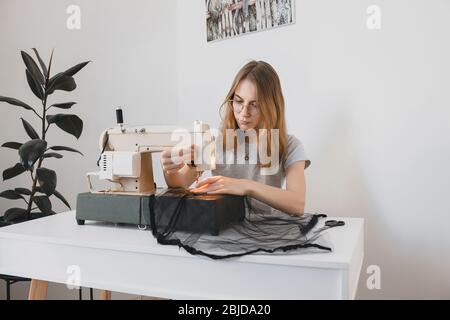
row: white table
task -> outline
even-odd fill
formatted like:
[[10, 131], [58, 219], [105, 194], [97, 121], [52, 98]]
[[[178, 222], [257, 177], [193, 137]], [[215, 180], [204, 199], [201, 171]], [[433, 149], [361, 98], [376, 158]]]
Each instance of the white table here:
[[347, 225], [326, 231], [334, 247], [333, 252], [279, 255], [255, 254], [227, 260], [213, 260], [200, 256], [193, 256], [178, 247], [158, 245], [150, 231], [141, 231], [136, 228], [89, 222], [82, 226], [77, 226], [74, 210], [39, 219], [0, 228], [0, 273], [42, 280], [37, 282], [67, 283], [68, 275], [79, 267], [81, 286], [126, 293], [175, 299], [354, 299], [364, 256], [364, 220], [359, 218], [327, 218], [344, 220]]

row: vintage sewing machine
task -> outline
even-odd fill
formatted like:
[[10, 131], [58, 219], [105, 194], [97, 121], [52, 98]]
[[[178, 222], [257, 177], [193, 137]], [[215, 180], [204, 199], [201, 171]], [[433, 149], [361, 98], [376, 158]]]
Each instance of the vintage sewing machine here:
[[[77, 198], [76, 218], [79, 225], [84, 225], [86, 220], [128, 224], [133, 224], [143, 229], [151, 225], [150, 214], [152, 197], [156, 197], [165, 206], [169, 209], [174, 202], [179, 201], [179, 197], [187, 191], [171, 189], [170, 196], [166, 196], [163, 188], [158, 188], [154, 180], [152, 160], [152, 153], [161, 152], [169, 148], [195, 144], [194, 159], [184, 159], [186, 164], [195, 167], [199, 177], [203, 171], [215, 169], [215, 142], [208, 125], [196, 120], [192, 127], [168, 126], [128, 126], [123, 124], [123, 118], [122, 109], [116, 110], [117, 123], [115, 127], [105, 130], [100, 137], [100, 146], [101, 154], [98, 164], [101, 169], [97, 172], [91, 172], [87, 174], [89, 192], [79, 194]], [[182, 219], [178, 222], [178, 229], [189, 230], [196, 230], [196, 221], [202, 221], [202, 227], [207, 226], [208, 231], [212, 234], [218, 234], [221, 228], [233, 221], [242, 220], [245, 214], [245, 207], [243, 197], [231, 195], [196, 195], [188, 193], [184, 208], [185, 212]], [[92, 176], [96, 176], [101, 180], [111, 181], [114, 186], [101, 190], [97, 190], [93, 187]], [[201, 232], [206, 230], [197, 230]]]

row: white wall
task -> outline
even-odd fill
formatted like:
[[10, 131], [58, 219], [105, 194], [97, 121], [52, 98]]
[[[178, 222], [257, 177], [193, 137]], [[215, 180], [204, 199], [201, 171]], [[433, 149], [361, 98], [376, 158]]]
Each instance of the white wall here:
[[[75, 76], [78, 87], [74, 92], [55, 94], [51, 102], [75, 101], [79, 103], [72, 110], [84, 120], [84, 132], [79, 140], [54, 128], [49, 130], [50, 143], [72, 146], [83, 152], [84, 157], [69, 153], [61, 160], [49, 160], [49, 167], [54, 168], [58, 174], [58, 189], [63, 193], [74, 208], [77, 193], [87, 191], [85, 172], [97, 170], [95, 163], [99, 154], [98, 141], [101, 131], [115, 123], [115, 108], [123, 105], [125, 122], [135, 124], [158, 124], [176, 121], [176, 57], [175, 53], [176, 35], [175, 19], [166, 19], [176, 13], [176, 1], [123, 1], [53, 0], [35, 1], [0, 0], [0, 95], [11, 96], [37, 105], [38, 101], [31, 92], [26, 81], [24, 65], [20, 56], [20, 50], [25, 50], [32, 54], [31, 47], [37, 47], [46, 62], [54, 47], [53, 71], [62, 71], [75, 64], [87, 60], [93, 61]], [[23, 116], [31, 122], [37, 125], [31, 112], [22, 112], [17, 108], [1, 103], [0, 108], [1, 143], [8, 141], [26, 141], [27, 137], [20, 122], [19, 116]], [[70, 30], [66, 29], [66, 21], [69, 16], [66, 12], [67, 7], [73, 4], [79, 5], [81, 10], [81, 30]], [[78, 293], [69, 291], [62, 286], [52, 285], [49, 289], [49, 298], [76, 298]], [[2, 148], [0, 162], [1, 171], [17, 162], [16, 151]], [[17, 187], [19, 182], [29, 186], [28, 177], [24, 176], [1, 183], [1, 190]], [[27, 285], [18, 284], [13, 293], [13, 298], [25, 298]], [[0, 213], [13, 206], [15, 202], [1, 198], [0, 203]], [[66, 209], [55, 200], [56, 212]], [[0, 286], [0, 300], [4, 295], [4, 288], [2, 280]], [[163, 178], [158, 176], [158, 182]]]
[[[272, 64], [279, 73], [286, 98], [288, 130], [302, 140], [313, 163], [307, 171], [307, 210], [335, 216], [365, 217], [366, 221], [366, 257], [358, 294], [358, 298], [450, 298], [450, 234], [447, 230], [450, 222], [450, 203], [447, 198], [450, 187], [450, 117], [448, 88], [450, 84], [450, 46], [447, 40], [450, 27], [450, 2], [443, 0], [422, 1], [418, 0], [379, 0], [375, 1], [357, 0], [297, 0], [297, 24], [214, 43], [207, 43], [204, 16], [204, 0], [178, 0], [179, 117], [189, 120], [199, 118], [218, 124], [218, 107], [225, 95], [237, 70], [250, 59], [263, 59]], [[382, 28], [378, 32], [366, 28], [366, 8], [372, 4], [380, 5], [382, 12]], [[381, 290], [366, 289], [366, 267], [373, 264], [381, 267]]]
[[[86, 190], [84, 173], [95, 168], [98, 135], [102, 129], [115, 122], [113, 109], [118, 105], [126, 106], [125, 118], [128, 123], [188, 123], [196, 118], [218, 125], [218, 107], [239, 67], [251, 58], [267, 60], [279, 71], [286, 99], [288, 130], [302, 139], [313, 163], [307, 171], [307, 210], [313, 212], [322, 212], [334, 216], [353, 216], [366, 218], [366, 266], [374, 264], [382, 268], [382, 290], [369, 291], [365, 288], [366, 274], [361, 275], [359, 298], [450, 298], [450, 236], [448, 232], [450, 204], [446, 199], [450, 184], [450, 132], [448, 123], [450, 98], [446, 93], [450, 80], [450, 47], [447, 40], [450, 27], [450, 2], [443, 0], [380, 0], [376, 1], [356, 0], [297, 0], [297, 21], [295, 25], [210, 44], [206, 43], [204, 0], [140, 1], [46, 1], [4, 0], [0, 3], [0, 94], [13, 96], [31, 102], [36, 100], [28, 90], [19, 51], [36, 46], [47, 57], [55, 47], [55, 70], [63, 69], [83, 60], [94, 61], [75, 77], [79, 87], [74, 93], [62, 93], [59, 98], [79, 101], [74, 110], [85, 120], [85, 131], [79, 141], [56, 130], [50, 131], [53, 141], [74, 146], [85, 153], [84, 158], [69, 154], [60, 162], [50, 164], [59, 172], [59, 188], [74, 205], [77, 192]], [[1, 104], [1, 142], [26, 138], [18, 120], [21, 115], [31, 118], [31, 114], [18, 112], [14, 108]], [[77, 32], [65, 29], [66, 9], [69, 4], [80, 4], [82, 11], [82, 29]], [[369, 4], [379, 4], [382, 10], [382, 30], [370, 32], [366, 27], [366, 9]], [[62, 286], [50, 286], [49, 298], [77, 298], [77, 292], [69, 292]], [[14, 151], [1, 150], [0, 167], [5, 168], [16, 161]], [[13, 298], [26, 297], [26, 286], [20, 284]], [[16, 185], [19, 179], [1, 184], [2, 190]], [[2, 199], [0, 205], [1, 212], [13, 204]], [[4, 287], [0, 283], [0, 299], [4, 297]]]

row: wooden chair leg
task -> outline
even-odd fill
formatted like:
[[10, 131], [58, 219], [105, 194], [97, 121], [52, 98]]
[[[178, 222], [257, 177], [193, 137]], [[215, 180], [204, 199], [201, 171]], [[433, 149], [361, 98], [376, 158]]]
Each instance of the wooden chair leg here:
[[101, 290], [100, 293], [100, 299], [103, 300], [111, 300], [111, 291], [103, 290]]
[[48, 282], [42, 280], [32, 279], [30, 286], [28, 298], [30, 300], [45, 300], [47, 297]]

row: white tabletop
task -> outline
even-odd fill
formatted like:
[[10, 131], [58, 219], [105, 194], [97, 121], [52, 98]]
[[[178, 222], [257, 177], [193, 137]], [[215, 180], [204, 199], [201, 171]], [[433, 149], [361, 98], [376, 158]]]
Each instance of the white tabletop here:
[[[175, 246], [159, 245], [150, 230], [142, 231], [133, 226], [116, 225], [112, 224], [87, 221], [83, 227], [76, 224], [75, 211], [69, 211], [39, 219], [9, 226], [0, 229], [0, 238], [18, 239], [48, 243], [62, 244], [74, 246], [86, 247], [163, 255], [192, 256], [186, 251]], [[354, 252], [357, 239], [363, 227], [363, 218], [354, 218], [332, 217], [327, 219], [341, 220], [345, 221], [345, 226], [336, 227], [326, 231], [333, 248], [333, 252], [321, 252], [278, 255], [273, 256], [269, 254], [253, 254], [237, 258], [238, 260], [259, 263], [290, 265], [327, 268], [343, 268], [350, 262]], [[321, 219], [317, 227], [322, 227], [325, 219]]]
[[[363, 258], [363, 238], [364, 220], [359, 218], [330, 217], [320, 220], [318, 228], [328, 219], [345, 220], [345, 226], [337, 227], [324, 231], [332, 244], [333, 252], [273, 254], [253, 254], [231, 259], [213, 260], [203, 256], [193, 256], [181, 248], [158, 244], [149, 230], [143, 231], [134, 226], [117, 226], [113, 224], [86, 221], [86, 225], [77, 225], [74, 210], [51, 216], [0, 228], [0, 273], [12, 274], [63, 283], [65, 282], [65, 266], [74, 261], [83, 266], [83, 270], [89, 270], [84, 275], [82, 285], [106, 290], [173, 298], [227, 298], [234, 297], [246, 299], [250, 297], [275, 298], [353, 298], [355, 293]], [[237, 291], [224, 279], [219, 277], [239, 277], [246, 273], [246, 280], [242, 282], [243, 289]], [[164, 274], [164, 270], [171, 270], [174, 265], [178, 265], [175, 277]], [[200, 273], [204, 275], [205, 279], [204, 283], [191, 277]], [[159, 278], [148, 277], [150, 269], [159, 274]], [[209, 283], [212, 279], [221, 285], [213, 288]], [[258, 282], [264, 277], [266, 283], [264, 286]], [[330, 279], [321, 284], [317, 283], [322, 279]], [[284, 286], [283, 290], [278, 292], [280, 285]], [[280, 276], [270, 279], [271, 274]], [[248, 289], [252, 285], [257, 289]], [[30, 262], [34, 266], [29, 269]], [[117, 274], [121, 275], [119, 280]]]

